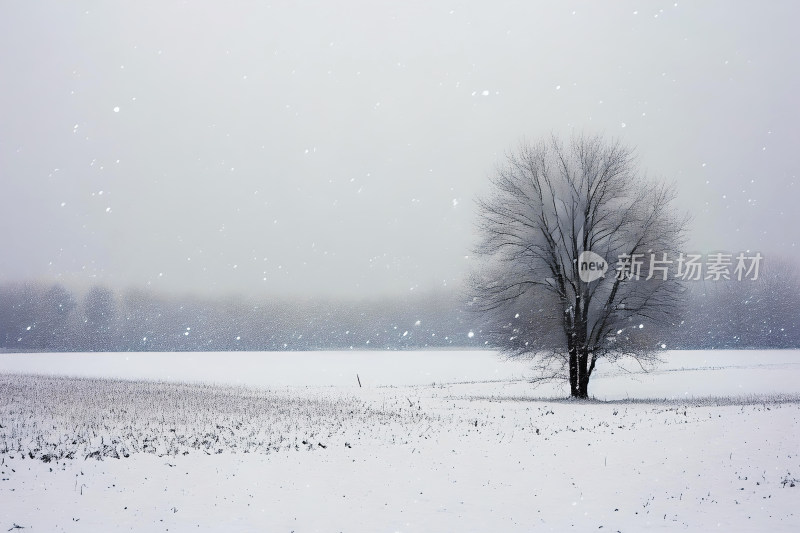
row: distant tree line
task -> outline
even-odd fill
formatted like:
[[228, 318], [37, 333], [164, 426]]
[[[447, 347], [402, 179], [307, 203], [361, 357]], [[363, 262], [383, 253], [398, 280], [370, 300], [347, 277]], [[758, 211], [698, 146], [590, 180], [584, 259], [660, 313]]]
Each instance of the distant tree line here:
[[390, 350], [462, 347], [478, 347], [478, 340], [470, 332], [470, 314], [464, 310], [456, 293], [430, 293], [392, 300], [344, 301], [320, 299], [297, 300], [293, 299], [231, 297], [225, 298], [169, 297], [137, 289], [120, 294], [100, 285], [80, 294], [67, 290], [63, 285], [45, 285], [30, 283], [0, 285], [0, 350], [56, 352], [65, 351], [185, 351], [376, 350]]
[[688, 301], [671, 346], [679, 348], [709, 348], [720, 349], [743, 348], [800, 348], [800, 273], [795, 263], [785, 259], [767, 258], [757, 280], [738, 281], [734, 279], [730, 280], [686, 282]]
[[[425, 293], [398, 299], [349, 301], [318, 299], [304, 300], [244, 297], [213, 298], [165, 296], [137, 289], [120, 293], [99, 285], [79, 294], [59, 284], [11, 283], [0, 286], [0, 351], [200, 351], [363, 350], [400, 350], [446, 348], [485, 348], [492, 332], [487, 331], [460, 291]], [[648, 342], [671, 349], [800, 348], [800, 274], [790, 261], [767, 261], [757, 281], [699, 281], [686, 283], [686, 302], [680, 318], [661, 330], [648, 324]], [[513, 336], [516, 320], [536, 320], [536, 308], [509, 315], [508, 334]]]

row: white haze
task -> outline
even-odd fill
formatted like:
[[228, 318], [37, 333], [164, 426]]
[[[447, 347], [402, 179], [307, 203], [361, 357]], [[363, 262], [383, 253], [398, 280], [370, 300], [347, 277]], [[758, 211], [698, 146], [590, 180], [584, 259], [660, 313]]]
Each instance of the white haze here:
[[523, 139], [574, 131], [601, 132], [638, 147], [642, 168], [679, 185], [681, 206], [695, 215], [690, 248], [701, 252], [754, 250], [797, 258], [796, 153], [800, 109], [796, 104], [800, 42], [795, 29], [799, 6], [792, 2], [668, 2], [562, 3], [408, 2], [391, 4], [349, 0], [345, 2], [136, 2], [3, 2], [0, 11], [0, 281], [31, 279], [171, 291], [370, 296], [457, 285], [469, 268], [474, 225], [473, 199], [486, 192], [487, 176], [505, 152]]

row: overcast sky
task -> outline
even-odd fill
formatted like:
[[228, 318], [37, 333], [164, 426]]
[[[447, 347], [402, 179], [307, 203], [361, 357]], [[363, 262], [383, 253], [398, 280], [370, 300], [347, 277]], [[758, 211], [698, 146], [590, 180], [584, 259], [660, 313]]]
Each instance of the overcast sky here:
[[374, 1], [300, 2], [58, 2], [10, 0], [0, 3], [0, 280], [40, 280], [176, 291], [374, 296], [456, 285], [468, 270], [475, 218], [474, 199], [487, 191], [487, 177], [509, 147], [554, 132], [568, 136], [573, 129], [620, 138], [638, 149], [640, 165], [651, 175], [678, 182], [681, 208], [693, 213], [692, 251], [755, 251], [799, 257], [800, 38], [796, 29], [800, 6], [795, 2], [378, 2]]

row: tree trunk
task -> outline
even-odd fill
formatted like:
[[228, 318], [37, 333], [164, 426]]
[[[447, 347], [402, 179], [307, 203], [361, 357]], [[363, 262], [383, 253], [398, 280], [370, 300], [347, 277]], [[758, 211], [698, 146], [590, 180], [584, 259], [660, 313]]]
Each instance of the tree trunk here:
[[580, 381], [578, 389], [578, 393], [577, 397], [583, 399], [588, 399], [588, 388], [589, 380], [588, 375], [585, 375]]
[[585, 347], [582, 347], [577, 358], [577, 387], [572, 390], [572, 396], [577, 398], [584, 399], [588, 398], [589, 370], [588, 366], [589, 358], [589, 354]]
[[577, 351], [575, 347], [570, 347], [569, 352], [569, 377], [571, 393], [571, 397], [579, 397], [579, 371], [578, 373], [579, 365]]

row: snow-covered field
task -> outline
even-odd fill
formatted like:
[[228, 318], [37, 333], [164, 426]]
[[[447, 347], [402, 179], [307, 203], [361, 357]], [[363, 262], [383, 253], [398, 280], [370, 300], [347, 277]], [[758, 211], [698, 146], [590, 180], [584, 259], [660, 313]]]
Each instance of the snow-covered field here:
[[800, 351], [666, 352], [665, 363], [647, 374], [635, 365], [599, 367], [589, 391], [602, 402], [569, 402], [558, 387], [532, 388], [524, 362], [501, 360], [489, 352], [445, 352], [376, 353], [0, 354], [0, 528], [24, 527], [26, 531], [464, 531], [597, 530], [798, 531], [800, 522]]

